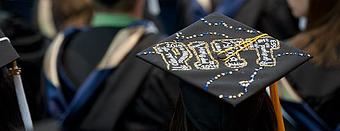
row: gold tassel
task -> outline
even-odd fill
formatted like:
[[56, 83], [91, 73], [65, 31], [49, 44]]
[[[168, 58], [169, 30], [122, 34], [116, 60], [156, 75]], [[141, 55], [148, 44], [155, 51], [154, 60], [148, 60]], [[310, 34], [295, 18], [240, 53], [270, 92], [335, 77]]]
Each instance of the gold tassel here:
[[278, 94], [278, 83], [276, 82], [270, 86], [270, 94], [273, 105], [275, 111], [276, 119], [277, 119], [278, 131], [285, 131], [284, 123], [282, 114], [280, 102]]

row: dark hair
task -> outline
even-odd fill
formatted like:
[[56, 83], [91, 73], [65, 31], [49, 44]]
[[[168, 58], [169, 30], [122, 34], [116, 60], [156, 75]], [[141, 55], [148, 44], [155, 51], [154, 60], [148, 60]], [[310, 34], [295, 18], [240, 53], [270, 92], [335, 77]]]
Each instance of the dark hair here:
[[310, 0], [309, 9], [307, 17], [308, 21], [306, 31], [297, 36], [296, 40], [293, 44], [300, 48], [304, 47], [304, 49], [313, 55], [313, 61], [319, 65], [335, 67], [340, 65], [340, 36], [339, 38], [340, 30], [340, 0], [329, 0], [325, 1], [321, 0]]
[[[328, 1], [320, 0], [309, 0], [309, 6], [307, 16], [308, 21], [307, 26], [307, 30], [312, 30], [321, 26], [328, 23], [329, 20], [336, 15], [336, 12], [334, 12], [336, 9], [336, 3], [339, 3], [338, 0], [326, 0]], [[338, 8], [337, 10], [340, 11]]]
[[8, 72], [6, 68], [1, 68], [0, 71], [0, 130], [13, 130], [18, 129], [22, 127], [22, 123], [20, 117], [19, 109], [16, 98], [14, 86], [12, 82], [9, 77]]
[[[58, 25], [59, 30], [68, 26], [75, 26], [73, 25], [66, 25], [68, 24], [72, 24], [66, 22], [71, 22], [75, 20], [81, 20], [84, 25], [88, 24], [89, 23], [92, 16], [93, 9], [92, 5], [91, 0], [54, 0], [52, 1], [53, 15], [55, 16], [54, 19], [56, 19], [56, 25]], [[81, 25], [79, 26], [84, 26], [82, 25]]]
[[[231, 119], [235, 122], [229, 123], [224, 124], [229, 127], [222, 127], [225, 128], [231, 128], [231, 130], [255, 130], [260, 129], [264, 131], [270, 131], [277, 130], [277, 126], [275, 112], [271, 101], [269, 97], [264, 90], [263, 90], [253, 96], [249, 99], [246, 100], [239, 105], [235, 107], [227, 104], [227, 108], [233, 108], [237, 115], [232, 116], [226, 115], [221, 114], [223, 119]], [[181, 99], [181, 95], [177, 103], [172, 119], [169, 126], [169, 131], [200, 131], [195, 126], [190, 120], [186, 111], [185, 111], [182, 98]], [[253, 115], [245, 114], [244, 116], [240, 116], [241, 113], [247, 110]], [[255, 110], [248, 110], [250, 109], [257, 109]]]
[[189, 119], [188, 121], [187, 118], [187, 114], [184, 110], [182, 99], [183, 98], [179, 97], [177, 102], [175, 110], [169, 126], [169, 131], [195, 131], [197, 130], [192, 124]]
[[136, 2], [136, 0], [93, 0], [95, 5], [96, 5], [97, 9], [98, 7], [100, 8], [111, 9], [125, 11], [131, 11], [132, 7], [134, 7]]

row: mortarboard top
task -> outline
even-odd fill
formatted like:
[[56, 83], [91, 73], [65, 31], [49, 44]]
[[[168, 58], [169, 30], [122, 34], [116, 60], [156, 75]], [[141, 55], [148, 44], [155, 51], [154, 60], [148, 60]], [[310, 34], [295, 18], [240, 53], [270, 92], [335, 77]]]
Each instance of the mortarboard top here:
[[[217, 130], [221, 128], [226, 129], [249, 130], [245, 120], [255, 118], [258, 111], [269, 114], [262, 114], [261, 116], [265, 122], [273, 121], [270, 116], [270, 110], [263, 104], [261, 99], [266, 97], [264, 89], [278, 80], [286, 74], [312, 57], [311, 56], [297, 49], [291, 47], [268, 35], [255, 30], [245, 25], [218, 13], [213, 13], [203, 18], [195, 23], [137, 54], [141, 58], [150, 63], [164, 70], [169, 72], [185, 81], [181, 86], [183, 106], [193, 124], [201, 130]], [[279, 101], [277, 96], [276, 83], [270, 92], [272, 96], [272, 101], [276, 116], [279, 130], [284, 130], [284, 128]], [[257, 124], [256, 125], [269, 126], [272, 124]], [[260, 127], [259, 129], [265, 128], [271, 130], [270, 127]], [[261, 123], [261, 118], [255, 120]], [[230, 104], [236, 108], [229, 108]], [[221, 116], [229, 116], [229, 119]], [[244, 123], [244, 125], [234, 123]], [[224, 124], [229, 122], [229, 125]]]
[[223, 99], [232, 105], [236, 105], [246, 99], [275, 82], [289, 72], [309, 59], [310, 55], [291, 47], [268, 35], [255, 30], [245, 25], [223, 15], [218, 13], [212, 13], [182, 30], [172, 35], [153, 46], [137, 54], [141, 58], [150, 63], [162, 69], [171, 73], [185, 81], [219, 98]]
[[13, 61], [19, 57], [19, 56], [15, 50], [10, 43], [10, 40], [6, 37], [5, 36], [0, 29], [0, 67], [2, 67]]

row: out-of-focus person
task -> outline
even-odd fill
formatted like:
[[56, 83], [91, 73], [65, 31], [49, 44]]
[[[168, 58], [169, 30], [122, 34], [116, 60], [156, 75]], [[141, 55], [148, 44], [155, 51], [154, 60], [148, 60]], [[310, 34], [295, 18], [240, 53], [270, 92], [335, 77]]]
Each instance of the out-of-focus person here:
[[[295, 35], [299, 32], [298, 24], [298, 20], [293, 17], [286, 1], [287, 0], [182, 0], [174, 1], [170, 0], [161, 0], [160, 4], [162, 9], [163, 7], [165, 12], [161, 12], [160, 17], [164, 19], [164, 23], [169, 24], [176, 24], [177, 30], [173, 30], [176, 28], [171, 28], [172, 31], [176, 31], [196, 21], [208, 14], [212, 12], [219, 12], [225, 15], [263, 32], [270, 34], [274, 37], [280, 39], [280, 40], [289, 38]], [[168, 8], [172, 5], [177, 5], [177, 8]], [[162, 2], [164, 1], [164, 5]], [[166, 13], [170, 13], [169, 15]]]
[[[234, 19], [239, 21], [258, 30], [269, 34], [277, 39], [281, 40], [289, 38], [293, 36], [299, 32], [298, 23], [297, 19], [293, 17], [286, 1], [284, 0], [245, 0], [244, 4], [236, 11]], [[237, 1], [239, 0], [232, 0]], [[227, 1], [229, 0], [224, 0]]]
[[306, 29], [302, 32], [288, 40], [288, 41], [292, 46], [297, 47], [311, 54], [313, 57], [312, 61], [308, 62], [289, 74], [287, 78], [291, 85], [295, 88], [297, 92], [319, 116], [325, 122], [333, 129], [340, 128], [340, 80], [339, 82], [340, 74], [340, 31], [340, 1], [336, 0], [330, 0], [326, 1], [318, 0], [287, 0], [295, 17], [300, 17], [305, 16], [307, 19]]
[[[0, 26], [3, 30], [5, 35], [10, 38], [13, 45], [20, 55], [22, 57], [18, 60], [18, 64], [23, 68], [22, 78], [29, 105], [33, 120], [35, 121], [43, 119], [46, 115], [44, 110], [45, 106], [42, 100], [41, 80], [42, 60], [50, 39], [52, 38], [51, 31], [46, 33], [44, 26], [40, 26], [41, 28], [37, 29], [35, 24], [40, 22], [44, 25], [53, 25], [56, 30], [61, 30], [68, 26], [83, 26], [88, 23], [92, 13], [92, 8], [89, 0], [74, 0], [70, 1], [58, 0], [54, 1], [46, 0], [30, 0], [26, 1], [14, 0], [0, 0]], [[51, 20], [57, 20], [52, 22], [47, 20], [46, 18], [51, 18]], [[34, 13], [34, 1], [37, 5]], [[33, 16], [37, 17], [35, 20]]]
[[75, 28], [67, 29], [58, 35], [52, 43], [45, 57], [44, 66], [44, 72], [45, 90], [49, 112], [54, 118], [58, 119], [59, 123], [63, 129], [70, 130], [163, 130], [167, 128], [172, 115], [172, 111], [178, 94], [177, 79], [135, 57], [136, 53], [149, 46], [162, 38], [161, 34], [157, 33], [157, 29], [148, 21], [142, 20], [144, 5], [145, 0], [93, 0], [95, 12], [88, 28]]
[[[78, 27], [88, 24], [92, 13], [92, 8], [89, 0], [74, 0], [70, 1], [60, 0], [29, 0], [25, 1], [17, 0], [0, 0], [0, 28], [2, 28], [5, 35], [10, 38], [13, 45], [21, 57], [18, 61], [18, 63], [23, 69], [22, 78], [29, 105], [33, 120], [35, 121], [43, 119], [46, 115], [44, 110], [45, 106], [42, 100], [41, 81], [41, 73], [43, 56], [48, 46], [50, 38], [54, 37], [56, 31], [61, 30], [69, 26]], [[49, 31], [46, 32], [46, 25], [51, 25], [55, 30], [54, 34]], [[35, 27], [37, 23], [42, 24], [39, 29]], [[51, 18], [52, 22], [46, 18]], [[35, 2], [37, 5], [33, 6]]]
[[41, 32], [47, 37], [53, 39], [57, 33], [57, 32], [62, 31], [66, 28], [69, 27], [80, 27], [87, 26], [89, 23], [93, 13], [93, 9], [92, 4], [90, 0], [74, 0], [70, 1], [64, 0], [39, 0], [37, 1], [36, 10], [36, 21], [38, 25]]

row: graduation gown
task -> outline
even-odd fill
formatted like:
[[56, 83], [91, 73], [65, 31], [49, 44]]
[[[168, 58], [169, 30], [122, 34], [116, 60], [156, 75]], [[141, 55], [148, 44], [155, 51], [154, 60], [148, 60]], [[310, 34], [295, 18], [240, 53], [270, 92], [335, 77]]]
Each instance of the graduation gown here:
[[339, 103], [340, 97], [340, 81], [338, 80], [340, 76], [340, 70], [335, 68], [328, 68], [316, 65], [312, 62], [308, 62], [303, 65], [292, 72], [286, 77], [292, 85], [302, 97], [314, 110], [330, 127], [334, 129], [338, 126], [339, 128], [340, 120], [340, 101]]
[[[144, 41], [143, 40], [133, 49], [130, 52], [125, 59], [114, 71], [105, 82], [97, 94], [97, 98], [93, 100], [93, 105], [89, 106], [88, 111], [84, 111], [84, 114], [74, 117], [80, 123], [80, 129], [104, 129], [127, 130], [146, 130], [161, 129], [167, 126], [167, 121], [169, 121], [171, 117], [171, 111], [177, 95], [176, 89], [177, 90], [175, 83], [171, 82], [174, 78], [136, 58], [135, 55], [140, 50], [157, 41], [155, 38], [149, 38]], [[96, 28], [78, 36], [71, 44], [65, 55], [65, 64], [66, 72], [69, 72], [70, 76], [75, 75], [79, 75], [73, 81], [80, 82], [96, 63], [95, 59], [89, 59], [89, 61], [85, 61], [84, 59], [98, 56], [106, 49], [105, 44], [108, 44], [118, 29], [102, 28]], [[66, 126], [74, 126], [75, 121], [66, 122]], [[104, 45], [94, 45], [90, 40], [94, 40]], [[85, 49], [97, 49], [90, 51], [94, 53], [87, 53]], [[89, 55], [85, 57], [81, 55], [82, 53]], [[108, 34], [106, 35], [99, 36], [102, 34]], [[90, 64], [84, 64], [88, 62]], [[148, 36], [152, 37], [156, 36]]]
[[291, 37], [298, 33], [299, 32], [297, 19], [293, 17], [291, 13], [287, 3], [286, 0], [247, 0], [244, 4], [235, 15], [234, 19], [254, 28], [260, 31], [265, 32], [280, 40], [286, 39]]
[[[221, 12], [230, 17], [245, 24], [258, 30], [270, 34], [274, 37], [280, 39], [280, 40], [289, 38], [293, 36], [299, 32], [297, 19], [293, 17], [287, 4], [286, 0], [240, 0], [236, 1], [230, 0], [210, 0], [212, 5], [213, 11]], [[194, 0], [183, 0], [179, 2], [178, 12], [182, 12], [178, 20], [177, 25], [181, 25], [180, 29], [196, 21], [201, 17], [203, 17], [209, 13], [202, 10], [200, 6], [187, 6], [190, 4], [195, 3]], [[169, 20], [175, 20], [174, 19]]]
[[[67, 115], [67, 118], [62, 121], [63, 128], [69, 130], [145, 130], [159, 130], [166, 129], [170, 120], [178, 92], [177, 83], [177, 79], [150, 65], [135, 57], [137, 52], [149, 46], [162, 38], [160, 35], [150, 34], [144, 34], [140, 40], [126, 56], [123, 60], [104, 80], [89, 99], [82, 105], [78, 111]], [[61, 57], [66, 76], [71, 80], [73, 84], [77, 87], [83, 83], [86, 78], [95, 67], [104, 55], [113, 38], [122, 27], [102, 26], [88, 29], [87, 31], [78, 33], [71, 38], [66, 46]], [[71, 100], [73, 96], [64, 90], [63, 93], [66, 100]], [[60, 83], [62, 85], [67, 83]]]

